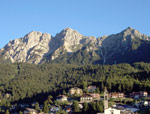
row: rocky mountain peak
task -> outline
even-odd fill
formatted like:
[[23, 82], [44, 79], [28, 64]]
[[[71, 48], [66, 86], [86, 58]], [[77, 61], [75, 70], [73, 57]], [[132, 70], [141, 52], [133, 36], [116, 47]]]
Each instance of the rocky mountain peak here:
[[128, 28], [122, 31], [121, 34], [119, 32], [119, 35], [124, 35], [123, 36], [122, 38], [126, 38], [124, 39], [128, 38], [131, 39], [129, 38], [133, 39], [138, 38], [144, 40], [149, 40], [148, 36], [141, 33], [137, 30], [132, 28], [133, 27], [128, 27]]
[[138, 31], [134, 29], [131, 27], [129, 27], [127, 28], [121, 32], [125, 35], [135, 34], [133, 33], [135, 33], [135, 30], [136, 32]]
[[63, 54], [67, 52], [71, 53], [82, 47], [80, 44], [81, 44], [81, 40], [83, 39], [83, 35], [82, 35], [78, 32], [70, 28], [67, 28], [63, 29], [60, 33], [56, 34], [56, 35], [53, 39], [53, 41], [55, 45], [54, 45], [52, 50], [54, 50], [52, 54], [51, 55], [52, 60], [58, 57], [59, 57], [60, 54]]
[[38, 44], [40, 42], [47, 41], [51, 40], [51, 35], [47, 33], [42, 33], [37, 31], [33, 31], [24, 36], [24, 38], [22, 39], [24, 43], [25, 43], [31, 46]]
[[55, 38], [59, 43], [60, 41], [68, 45], [74, 45], [79, 44], [80, 41], [83, 37], [83, 35], [82, 35], [78, 32], [70, 28], [66, 28], [64, 29], [59, 33], [55, 36]]
[[75, 31], [71, 28], [68, 27], [66, 28], [61, 31], [70, 32]]
[[66, 28], [64, 29], [59, 33], [55, 36], [60, 35], [64, 37], [66, 36], [67, 37], [68, 36], [81, 35], [80, 33], [75, 30], [74, 30], [70, 28]]
[[44, 36], [48, 38], [52, 36], [51, 35], [47, 33], [42, 33], [37, 31], [33, 31], [31, 32], [30, 32], [24, 36], [25, 38], [30, 39], [36, 39], [40, 36], [43, 37]]
[[124, 30], [131, 30], [129, 31], [135, 30], [133, 28], [129, 26], [130, 27], [128, 27]]
[[[35, 31], [33, 31], [24, 36], [24, 37], [10, 41], [5, 47], [0, 50], [0, 57], [3, 57], [5, 61], [6, 60], [9, 59], [13, 62], [25, 62], [39, 64], [37, 63], [42, 63], [45, 61], [51, 61], [60, 59], [64, 58], [64, 60], [71, 60], [71, 57], [76, 58], [75, 54], [83, 56], [85, 54], [89, 53], [90, 57], [94, 57], [96, 55], [96, 60], [97, 56], [100, 60], [100, 57], [103, 64], [108, 63], [110, 63], [108, 61], [112, 60], [112, 57], [116, 54], [121, 53], [120, 57], [121, 56], [125, 53], [125, 51], [131, 48], [133, 42], [135, 41], [148, 40], [149, 42], [149, 37], [130, 27], [128, 27], [128, 28], [117, 34], [110, 35], [108, 36], [104, 36], [99, 38], [91, 37], [84, 36], [75, 30], [68, 28], [63, 29], [60, 33], [58, 33], [55, 37], [51, 38], [51, 35], [47, 33], [43, 33]], [[137, 38], [140, 40], [135, 40], [133, 39]], [[114, 61], [117, 61], [115, 57]], [[84, 59], [87, 55], [82, 58]], [[82, 53], [83, 49], [85, 51]]]
[[122, 31], [122, 32], [124, 35], [125, 36], [132, 35], [136, 36], [141, 37], [142, 34], [137, 30], [132, 28], [133, 27], [128, 27], [128, 28]]
[[29, 33], [25, 35], [27, 37], [39, 35], [43, 34], [42, 33], [38, 31], [33, 31], [29, 32]]
[[[11, 59], [12, 62], [23, 62], [36, 63], [36, 64], [41, 62], [43, 58], [43, 57], [47, 52], [48, 54], [49, 48], [49, 43], [51, 39], [51, 35], [46, 33], [36, 32], [37, 31], [33, 31], [29, 33], [22, 38], [13, 40], [8, 43], [3, 49], [3, 52], [1, 53], [4, 53], [4, 59]], [[6, 52], [4, 51], [7, 50]]]

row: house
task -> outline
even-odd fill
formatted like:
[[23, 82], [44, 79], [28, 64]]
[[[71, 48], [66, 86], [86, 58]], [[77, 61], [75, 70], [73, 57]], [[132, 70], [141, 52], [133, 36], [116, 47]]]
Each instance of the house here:
[[[130, 111], [126, 110], [125, 109], [122, 105], [120, 106], [121, 105], [116, 105], [113, 107], [109, 107], [108, 104], [109, 95], [108, 94], [107, 88], [105, 86], [104, 97], [104, 113], [96, 113], [99, 114], [135, 114]], [[118, 95], [114, 95], [117, 96], [118, 98]], [[120, 97], [120, 96], [119, 95], [119, 97]]]
[[142, 91], [138, 92], [134, 92], [130, 93], [130, 97], [136, 99], [144, 97], [147, 97], [148, 95], [149, 94], [145, 91]]
[[122, 113], [125, 114], [127, 113], [128, 114], [127, 112], [130, 112], [132, 114], [140, 110], [138, 109], [140, 108], [136, 108], [132, 106], [128, 105], [119, 105], [114, 108], [121, 110]]
[[100, 94], [96, 93], [91, 93], [90, 95], [92, 96], [93, 100], [100, 100]]
[[51, 106], [50, 111], [52, 113], [54, 113], [60, 110], [61, 108], [62, 107], [55, 106]]
[[121, 111], [121, 114], [137, 114], [139, 113], [134, 113], [130, 111], [124, 110], [126, 111]]
[[70, 113], [74, 112], [72, 111], [72, 107], [73, 106], [69, 105], [65, 107], [65, 111], [69, 113]]
[[109, 96], [111, 98], [124, 98], [124, 93], [119, 93], [113, 92], [115, 93], [110, 93]]
[[147, 101], [143, 101], [139, 104], [142, 104], [139, 106], [143, 107], [142, 106], [150, 107], [150, 100], [145, 100]]
[[139, 109], [134, 107], [128, 107], [130, 108], [126, 108], [126, 110], [131, 112], [134, 113], [138, 111], [139, 111]]
[[58, 96], [57, 96], [56, 100], [59, 101], [63, 102], [64, 101], [69, 101], [67, 100], [68, 98], [68, 97], [64, 95], [60, 95]]
[[82, 95], [83, 93], [82, 89], [75, 87], [76, 88], [72, 88], [69, 90], [69, 94], [72, 95]]
[[56, 114], [54, 112], [50, 112], [47, 114]]
[[104, 113], [96, 113], [99, 114], [136, 114], [138, 113], [130, 112], [132, 111], [121, 109], [123, 108], [120, 109], [112, 107], [110, 107], [106, 109], [105, 108]]
[[72, 111], [73, 113], [72, 108], [67, 108], [64, 110], [68, 113], [72, 113]]
[[120, 110], [110, 107], [111, 108], [108, 108], [104, 110], [104, 114], [121, 114], [120, 111]]
[[40, 112], [37, 114], [46, 114], [44, 112]]
[[128, 108], [120, 107], [109, 107], [109, 108], [104, 110], [104, 114], [138, 114], [135, 112], [139, 110], [137, 109], [132, 107], [131, 109], [131, 106], [128, 110]]
[[130, 97], [136, 99], [140, 98], [140, 96], [139, 92], [132, 92], [131, 94], [130, 92]]
[[27, 108], [25, 109], [23, 114], [38, 114], [38, 113], [35, 109]]
[[87, 90], [88, 88], [88, 92], [94, 92], [96, 90], [96, 86], [88, 86]]
[[10, 109], [13, 110], [15, 110], [17, 107], [16, 103], [15, 105], [12, 105]]
[[93, 98], [92, 96], [88, 94], [85, 94], [81, 96], [80, 99], [81, 104], [82, 103], [86, 102], [90, 102], [94, 99]]
[[148, 92], [144, 91], [140, 91], [139, 95], [140, 93], [140, 97], [147, 97], [148, 96]]
[[83, 109], [83, 104], [81, 103], [79, 103], [79, 108], [82, 109]]
[[144, 101], [142, 102], [143, 106], [149, 106], [149, 102], [148, 101]]
[[12, 112], [14, 113], [10, 113], [13, 114], [19, 114], [16, 112]]
[[6, 93], [4, 97], [7, 99], [11, 97], [11, 94], [7, 93]]
[[32, 104], [31, 102], [31, 106], [34, 107], [37, 102], [33, 102]]
[[23, 104], [19, 104], [20, 109], [21, 108], [25, 108], [29, 107], [29, 104], [21, 103]]

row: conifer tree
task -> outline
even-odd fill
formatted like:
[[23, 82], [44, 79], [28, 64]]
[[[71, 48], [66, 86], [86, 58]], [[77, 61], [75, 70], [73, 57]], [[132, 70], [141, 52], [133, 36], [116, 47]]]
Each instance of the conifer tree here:
[[35, 110], [40, 111], [39, 103], [37, 101], [35, 105]]
[[75, 112], [79, 112], [79, 105], [78, 101], [73, 101], [73, 111]]
[[5, 113], [6, 114], [10, 114], [9, 110], [7, 109]]

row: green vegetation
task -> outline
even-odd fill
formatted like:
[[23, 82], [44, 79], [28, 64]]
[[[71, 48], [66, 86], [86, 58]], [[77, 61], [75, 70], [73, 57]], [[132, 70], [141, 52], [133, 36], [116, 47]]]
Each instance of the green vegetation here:
[[150, 114], [150, 109], [146, 109], [144, 110], [137, 112], [140, 114]]
[[49, 108], [47, 100], [46, 102], [45, 100], [43, 108], [43, 112], [48, 113], [49, 112]]
[[39, 104], [37, 101], [34, 108], [35, 108], [35, 111], [36, 109], [39, 113], [40, 109]]
[[140, 38], [136, 38], [132, 39], [132, 48], [130, 49], [135, 50], [140, 47], [142, 40], [141, 42]]
[[79, 105], [78, 101], [73, 101], [73, 112], [79, 112], [80, 111], [79, 106]]
[[56, 112], [56, 114], [69, 114], [65, 111], [63, 110], [59, 110], [61, 111]]
[[10, 114], [9, 110], [7, 109], [5, 114]]
[[83, 105], [83, 111], [85, 111], [85, 112], [89, 109], [88, 105], [89, 104], [85, 102]]
[[[141, 62], [142, 63], [136, 63], [132, 65], [128, 64], [108, 65], [86, 65], [78, 66], [80, 65], [62, 64], [43, 64], [39, 65], [29, 64], [16, 63], [12, 64], [0, 64], [0, 100], [1, 98], [0, 106], [4, 106], [6, 108], [0, 109], [1, 111], [9, 109], [12, 103], [25, 102], [35, 102], [44, 103], [44, 112], [50, 111], [48, 109], [53, 102], [57, 95], [64, 93], [64, 94], [68, 94], [68, 89], [72, 87], [81, 87], [86, 93], [86, 87], [91, 84], [97, 86], [97, 92], [101, 94], [104, 89], [104, 86], [107, 86], [109, 93], [110, 91], [115, 92], [124, 92], [129, 95], [129, 92], [143, 90], [150, 91], [150, 64]], [[84, 112], [90, 106], [87, 107], [85, 104], [84, 108]], [[101, 110], [100, 106], [97, 110]]]
[[[4, 97], [13, 101], [15, 101], [26, 98], [29, 98], [41, 93], [56, 92], [59, 90], [63, 92], [60, 93], [66, 93], [68, 88], [73, 87], [80, 87], [84, 89], [88, 85], [93, 83], [94, 84], [99, 88], [100, 92], [104, 90], [104, 85], [106, 85], [109, 91], [119, 91], [123, 92], [128, 93], [134, 90], [134, 91], [145, 90], [149, 91], [150, 89], [150, 76], [149, 78], [150, 70], [150, 64], [146, 63], [136, 63], [133, 65], [126, 64], [110, 65], [87, 65], [83, 66], [73, 65], [51, 64], [53, 65], [47, 64], [38, 65], [28, 64], [10, 64], [0, 65], [0, 98], [4, 98]], [[8, 94], [8, 96], [5, 95]]]

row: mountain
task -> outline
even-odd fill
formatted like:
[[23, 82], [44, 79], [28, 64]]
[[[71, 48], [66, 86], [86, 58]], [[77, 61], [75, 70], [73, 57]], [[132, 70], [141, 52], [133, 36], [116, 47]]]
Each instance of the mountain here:
[[130, 27], [128, 27], [128, 28], [119, 33], [111, 35], [101, 37], [97, 38], [92, 36], [90, 37], [84, 36], [78, 32], [70, 28], [67, 28], [63, 30], [54, 37], [47, 33], [44, 33], [33, 31], [21, 38], [10, 41], [9, 43], [4, 46], [4, 48], [0, 49], [0, 61], [1, 63], [10, 62], [24, 62], [37, 64], [46, 63], [44, 62], [53, 63], [59, 63], [82, 64], [106, 64], [127, 63], [131, 63], [144, 61], [145, 62], [150, 62], [150, 37], [146, 35], [142, 34], [137, 30], [134, 29]]

